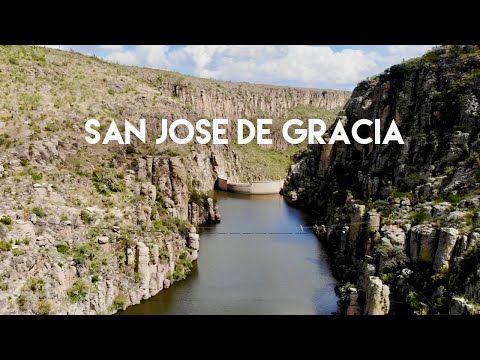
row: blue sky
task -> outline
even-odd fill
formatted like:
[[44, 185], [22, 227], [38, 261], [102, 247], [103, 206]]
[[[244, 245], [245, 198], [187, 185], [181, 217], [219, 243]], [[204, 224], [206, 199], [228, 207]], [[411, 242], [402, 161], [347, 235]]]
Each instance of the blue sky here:
[[352, 90], [359, 81], [381, 72], [392, 65], [413, 57], [420, 56], [434, 46], [430, 45], [321, 45], [317, 46], [301, 45], [58, 45], [53, 47], [68, 50], [72, 49], [86, 54], [92, 54], [116, 63], [164, 69], [201, 77], [223, 80], [306, 87], [327, 88]]

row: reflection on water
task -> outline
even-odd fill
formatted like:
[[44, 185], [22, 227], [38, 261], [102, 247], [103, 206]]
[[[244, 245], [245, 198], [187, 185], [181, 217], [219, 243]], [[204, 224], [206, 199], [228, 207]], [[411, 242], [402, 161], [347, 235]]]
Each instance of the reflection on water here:
[[303, 234], [300, 225], [308, 225], [308, 218], [299, 210], [288, 205], [280, 195], [247, 195], [222, 192], [216, 192], [215, 196], [219, 203], [222, 216], [222, 223], [201, 230], [200, 247], [200, 256], [188, 278], [173, 284], [171, 288], [162, 291], [156, 296], [128, 309], [118, 314], [331, 314], [337, 310], [337, 298], [334, 292], [335, 281], [331, 273], [327, 256], [322, 246], [307, 227]]

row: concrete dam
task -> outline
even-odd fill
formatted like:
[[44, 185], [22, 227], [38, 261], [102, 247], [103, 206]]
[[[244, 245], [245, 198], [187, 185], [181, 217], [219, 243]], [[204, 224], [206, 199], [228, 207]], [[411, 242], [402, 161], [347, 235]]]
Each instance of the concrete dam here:
[[263, 194], [276, 194], [280, 193], [283, 187], [284, 180], [269, 181], [253, 181], [246, 183], [232, 183], [227, 181], [229, 180], [222, 178], [217, 178], [217, 186], [219, 190], [238, 193], [262, 195]]

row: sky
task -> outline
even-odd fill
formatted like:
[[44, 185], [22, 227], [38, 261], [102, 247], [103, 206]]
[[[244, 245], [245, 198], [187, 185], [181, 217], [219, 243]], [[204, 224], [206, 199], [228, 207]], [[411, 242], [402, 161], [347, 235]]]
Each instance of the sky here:
[[76, 51], [87, 54], [94, 55], [115, 63], [163, 69], [200, 77], [223, 80], [305, 87], [352, 90], [356, 84], [366, 78], [380, 73], [392, 65], [414, 57], [420, 56], [433, 47], [433, 45], [332, 45], [328, 46], [300, 45], [55, 45], [50, 47]]

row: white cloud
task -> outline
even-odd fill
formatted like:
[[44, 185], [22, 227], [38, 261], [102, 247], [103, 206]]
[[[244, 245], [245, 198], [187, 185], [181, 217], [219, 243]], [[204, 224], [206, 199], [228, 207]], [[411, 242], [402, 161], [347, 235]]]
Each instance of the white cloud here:
[[105, 56], [105, 59], [113, 62], [117, 62], [122, 64], [153, 67], [158, 68], [168, 68], [169, 63], [167, 57], [168, 46], [164, 45], [138, 45], [131, 50], [127, 50], [123, 48], [120, 50], [115, 50]]
[[193, 65], [194, 75], [225, 80], [264, 82], [271, 83], [296, 83], [303, 86], [315, 86], [321, 83], [342, 85], [357, 82], [363, 78], [376, 67], [376, 62], [372, 55], [362, 50], [356, 50], [346, 49], [335, 53], [329, 46], [228, 46], [218, 45], [212, 46], [202, 45], [200, 46], [188, 46], [177, 51], [171, 56], [180, 64], [189, 62]]
[[274, 45], [259, 46], [251, 45], [190, 45], [182, 47], [175, 47], [164, 45], [149, 45], [127, 46], [118, 45], [76, 46], [64, 45], [61, 49], [70, 49], [103, 57], [107, 60], [124, 64], [166, 69], [203, 77], [225, 80], [326, 88], [324, 87], [351, 89], [361, 80], [381, 72], [386, 68], [409, 58], [421, 55], [434, 46], [428, 45], [347, 46], [339, 49], [330, 46]]
[[100, 45], [99, 48], [101, 49], [113, 51], [120, 51], [124, 50], [124, 49], [123, 45]]
[[139, 62], [138, 56], [137, 56], [136, 52], [132, 51], [115, 51], [106, 56], [105, 55], [105, 59], [112, 62], [117, 63], [128, 65], [140, 65]]

